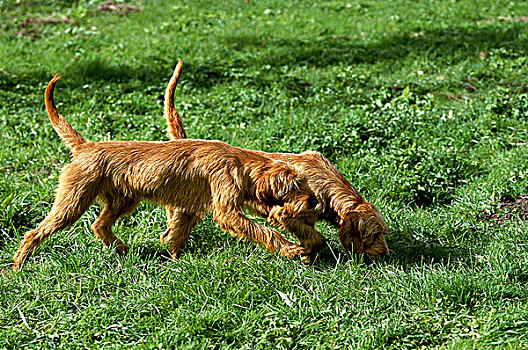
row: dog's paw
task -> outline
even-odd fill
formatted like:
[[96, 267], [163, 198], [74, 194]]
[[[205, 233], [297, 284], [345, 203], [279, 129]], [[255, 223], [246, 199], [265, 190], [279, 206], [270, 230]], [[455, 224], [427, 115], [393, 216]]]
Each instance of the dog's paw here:
[[308, 254], [304, 254], [300, 256], [300, 259], [304, 264], [309, 265], [313, 263], [315, 259], [315, 254], [311, 254], [312, 253]]
[[19, 271], [21, 268], [22, 264], [20, 262], [16, 261], [15, 261], [12, 267], [12, 270], [15, 272]]
[[170, 243], [169, 242], [169, 234], [170, 230], [168, 229], [167, 229], [161, 234], [160, 239], [160, 241], [162, 245]]
[[14, 257], [13, 260], [14, 261], [13, 266], [13, 271], [19, 271], [22, 265], [23, 261], [23, 259], [21, 259], [19, 255], [20, 255], [19, 252], [17, 252]]
[[130, 249], [127, 245], [121, 242], [120, 242], [116, 244], [115, 249], [115, 250], [119, 255], [124, 256], [128, 255], [128, 253]]
[[301, 256], [306, 254], [306, 252], [304, 248], [300, 246], [295, 244], [290, 245], [281, 249], [281, 254], [286, 257], [291, 258], [295, 257], [296, 256]]

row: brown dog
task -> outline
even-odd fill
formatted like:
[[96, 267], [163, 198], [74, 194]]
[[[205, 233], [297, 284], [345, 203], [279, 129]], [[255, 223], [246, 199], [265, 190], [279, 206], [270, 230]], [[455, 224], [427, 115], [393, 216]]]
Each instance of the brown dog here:
[[[286, 162], [306, 177], [308, 185], [315, 194], [317, 201], [322, 204], [322, 210], [316, 211], [310, 210], [305, 216], [297, 212], [293, 215], [280, 206], [276, 206], [271, 209], [268, 220], [272, 223], [292, 233], [297, 237], [308, 256], [304, 257], [304, 261], [310, 261], [324, 243], [324, 237], [314, 229], [315, 221], [325, 220], [339, 227], [339, 238], [344, 249], [348, 252], [352, 251], [357, 254], [365, 253], [374, 258], [383, 255], [390, 254], [385, 238], [388, 228], [379, 211], [375, 206], [365, 200], [343, 175], [327, 159], [317, 152], [308, 151], [300, 154], [257, 152], [262, 155], [273, 159]], [[168, 85], [165, 96], [164, 114], [167, 122], [169, 137], [174, 140], [187, 137], [182, 123], [174, 104], [173, 95], [175, 86], [182, 68], [182, 64], [180, 60]]]
[[239, 237], [261, 243], [269, 250], [290, 257], [306, 254], [303, 248], [288, 241], [276, 231], [249, 220], [242, 212], [248, 208], [261, 215], [268, 216], [272, 208], [279, 207], [289, 216], [308, 215], [312, 211], [321, 210], [313, 194], [297, 171], [283, 161], [270, 159], [262, 153], [235, 147], [219, 141], [191, 140], [180, 140], [165, 142], [118, 141], [92, 142], [85, 139], [58, 113], [53, 100], [54, 86], [59, 79], [56, 75], [48, 84], [45, 94], [46, 109], [53, 127], [72, 152], [74, 160], [62, 170], [53, 206], [50, 212], [37, 228], [26, 233], [13, 259], [15, 269], [19, 269], [27, 257], [50, 235], [74, 224], [96, 198], [105, 205], [99, 217], [92, 226], [94, 233], [108, 246], [115, 246], [118, 253], [125, 254], [129, 248], [113, 234], [112, 227], [118, 218], [132, 211], [142, 199], [169, 206], [171, 214], [163, 240], [169, 242], [171, 255], [175, 258], [188, 239], [191, 230], [209, 210], [221, 228]]

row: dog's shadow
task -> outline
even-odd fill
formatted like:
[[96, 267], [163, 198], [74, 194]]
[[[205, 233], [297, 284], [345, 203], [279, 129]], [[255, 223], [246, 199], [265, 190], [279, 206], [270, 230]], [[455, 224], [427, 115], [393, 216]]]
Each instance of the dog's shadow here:
[[426, 240], [420, 240], [410, 236], [406, 236], [403, 238], [396, 238], [388, 242], [391, 254], [387, 257], [388, 261], [391, 265], [402, 266], [412, 266], [424, 264], [448, 264], [449, 262], [456, 261], [459, 263], [467, 262], [471, 254], [469, 248], [444, 244], [437, 240], [428, 239]]
[[346, 253], [342, 248], [338, 242], [331, 239], [327, 240], [325, 247], [318, 252], [317, 257], [312, 264], [314, 268], [321, 269], [334, 268], [337, 264], [346, 263], [360, 264], [368, 266], [374, 263], [380, 263], [398, 266], [414, 266], [418, 264], [446, 264], [453, 261], [460, 263], [467, 262], [471, 254], [469, 248], [444, 245], [440, 241], [431, 239], [425, 240], [420, 240], [408, 235], [403, 236], [399, 235], [393, 238], [388, 237], [387, 242], [390, 248], [390, 255], [373, 259], [366, 255], [360, 256]]
[[[355, 264], [359, 264], [367, 266], [377, 262], [398, 266], [414, 266], [417, 264], [444, 264], [450, 261], [456, 261], [460, 262], [466, 260], [470, 255], [468, 248], [453, 247], [445, 246], [438, 242], [432, 241], [422, 241], [405, 235], [405, 239], [400, 238], [394, 239], [388, 239], [388, 244], [390, 248], [390, 255], [373, 259], [365, 255], [361, 256], [350, 254], [344, 251], [337, 240], [328, 239], [325, 245], [317, 254], [315, 259], [309, 265], [318, 270], [334, 269], [336, 265], [350, 263]], [[138, 246], [134, 249], [134, 253], [140, 261], [156, 261], [161, 264], [170, 263], [172, 259], [169, 252], [166, 248], [156, 245], [147, 244]], [[220, 240], [221, 238], [195, 236], [190, 239], [189, 244], [183, 248], [182, 254], [207, 254], [207, 251], [215, 249], [216, 245], [212, 244], [216, 239]], [[253, 244], [248, 241], [247, 244]]]
[[159, 263], [163, 263], [170, 262], [172, 259], [170, 254], [167, 249], [159, 247], [148, 245], [142, 245], [134, 248], [133, 255], [137, 256], [138, 260], [145, 261], [158, 261]]
[[[351, 257], [338, 247], [337, 242], [326, 246], [318, 252], [316, 257], [312, 263], [308, 264], [316, 269], [325, 270], [323, 269], [334, 268], [338, 264], [351, 260], [354, 257]], [[173, 260], [168, 250], [159, 246], [149, 244], [136, 246], [131, 252], [135, 259], [143, 262], [150, 261], [155, 261], [160, 264], [164, 264], [171, 263]], [[182, 249], [182, 255], [193, 254], [198, 254], [202, 256], [208, 252], [213, 250], [218, 246], [209, 241], [207, 242], [193, 242]], [[296, 259], [301, 263], [300, 258]], [[248, 245], [253, 243], [247, 242]], [[261, 249], [265, 250], [262, 246]]]

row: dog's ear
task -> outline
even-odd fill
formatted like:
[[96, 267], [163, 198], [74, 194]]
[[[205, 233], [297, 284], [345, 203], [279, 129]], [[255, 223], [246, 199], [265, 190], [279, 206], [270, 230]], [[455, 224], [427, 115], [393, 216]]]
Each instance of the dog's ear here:
[[343, 247], [346, 251], [352, 251], [356, 254], [361, 254], [363, 251], [363, 237], [361, 232], [359, 228], [361, 224], [361, 218], [358, 212], [351, 212], [343, 218], [340, 227], [338, 234], [340, 240]]
[[298, 174], [291, 167], [281, 166], [272, 167], [263, 173], [258, 179], [256, 183], [256, 195], [259, 200], [270, 206], [278, 205], [282, 205], [287, 194], [291, 193], [291, 192], [300, 188], [301, 183]]

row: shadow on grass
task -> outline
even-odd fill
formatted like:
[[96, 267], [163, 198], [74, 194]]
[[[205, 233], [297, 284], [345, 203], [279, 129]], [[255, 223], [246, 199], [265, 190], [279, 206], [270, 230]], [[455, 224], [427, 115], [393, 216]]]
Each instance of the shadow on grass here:
[[161, 249], [156, 247], [150, 246], [139, 246], [134, 249], [133, 254], [137, 256], [141, 260], [145, 261], [154, 260], [162, 263], [171, 261], [171, 257], [169, 253], [166, 249]]
[[254, 58], [249, 58], [247, 63], [254, 65], [269, 65], [279, 66], [312, 65], [322, 67], [339, 64], [372, 64], [382, 61], [393, 61], [400, 60], [410, 55], [421, 55], [426, 52], [428, 58], [438, 58], [447, 57], [462, 60], [469, 58], [477, 58], [480, 51], [486, 51], [499, 48], [523, 53], [528, 43], [524, 34], [525, 26], [518, 23], [490, 23], [485, 27], [474, 28], [470, 27], [454, 27], [432, 29], [428, 30], [419, 28], [400, 34], [388, 36], [381, 40], [370, 43], [363, 43], [351, 37], [337, 37], [330, 34], [318, 36], [310, 40], [294, 40], [266, 37], [264, 41], [262, 35], [254, 35], [227, 37], [225, 42], [236, 50], [247, 50], [248, 46], [256, 48], [255, 52], [266, 52]]
[[390, 249], [391, 247], [390, 263], [403, 266], [409, 266], [426, 263], [427, 264], [442, 264], [455, 261], [458, 262], [462, 262], [469, 259], [470, 255], [470, 250], [466, 248], [461, 248], [447, 247], [443, 246], [439, 243], [433, 242], [425, 242], [414, 239], [411, 238], [411, 241], [401, 242], [393, 242], [389, 243]]
[[32, 213], [31, 214], [30, 209], [23, 209], [13, 212], [9, 217], [0, 218], [0, 248], [2, 248], [9, 244], [10, 241], [14, 239], [18, 235], [21, 239], [26, 232], [36, 228], [45, 216], [40, 216], [34, 217]]
[[346, 253], [337, 243], [335, 244], [330, 243], [319, 252], [317, 258], [313, 264], [314, 267], [322, 270], [330, 268], [334, 268], [336, 264], [352, 262], [358, 264], [369, 265], [377, 261], [385, 261], [387, 264], [405, 267], [409, 267], [424, 264], [446, 264], [450, 262], [455, 262], [459, 263], [468, 260], [470, 256], [470, 249], [462, 248], [445, 247], [438, 243], [424, 242], [413, 239], [411, 241], [407, 240], [404, 242], [388, 242], [390, 249], [390, 255], [373, 259], [365, 255], [361, 257], [354, 257]]
[[[333, 269], [337, 264], [349, 263], [369, 265], [376, 262], [385, 262], [390, 265], [409, 267], [425, 264], [447, 264], [451, 262], [463, 263], [470, 262], [471, 253], [469, 248], [444, 246], [430, 237], [419, 240], [405, 233], [391, 233], [393, 239], [389, 238], [388, 243], [391, 255], [374, 259], [372, 259], [366, 255], [359, 257], [347, 254], [342, 248], [336, 237], [329, 237], [324, 247], [319, 251], [315, 260], [311, 265], [316, 269], [322, 270]], [[199, 225], [193, 231], [188, 241], [182, 250], [182, 254], [189, 254], [195, 256], [210, 256], [216, 252], [230, 249], [229, 247], [236, 244], [237, 239], [221, 232], [212, 218], [208, 217]], [[133, 249], [140, 260], [155, 260], [161, 263], [170, 262], [171, 258], [167, 248], [148, 242]], [[248, 241], [242, 244], [256, 246], [253, 242]], [[294, 258], [298, 263], [302, 264], [299, 258]], [[297, 241], [293, 238], [289, 238], [293, 242]], [[265, 248], [260, 246], [262, 250], [267, 252]]]
[[[224, 59], [214, 56], [202, 63], [185, 62], [183, 75], [187, 81], [195, 87], [208, 89], [222, 81], [249, 80], [239, 70], [252, 67], [270, 66], [271, 76], [265, 75], [259, 80], [251, 79], [251, 84], [267, 84], [286, 74], [277, 71], [277, 67], [284, 66], [290, 67], [312, 65], [318, 67], [346, 64], [374, 64], [380, 62], [395, 62], [413, 55], [421, 56], [426, 55], [428, 59], [435, 59], [440, 65], [443, 59], [446, 64], [452, 65], [469, 58], [477, 59], [479, 52], [487, 52], [494, 49], [502, 49], [504, 55], [521, 55], [528, 45], [528, 39], [523, 35], [525, 28], [523, 23], [492, 22], [478, 28], [455, 26], [428, 30], [419, 28], [400, 34], [388, 36], [379, 41], [363, 42], [351, 37], [338, 37], [328, 34], [316, 36], [312, 39], [289, 39], [259, 35], [229, 36], [222, 38], [233, 54]], [[176, 61], [176, 57], [155, 57], [141, 66], [133, 67], [125, 64], [113, 63], [108, 59], [103, 58], [87, 59], [76, 62], [65, 68], [62, 74], [75, 84], [83, 84], [91, 80], [99, 80], [111, 82], [126, 82], [130, 80], [139, 80], [148, 84], [158, 84], [169, 80]], [[51, 77], [52, 72], [40, 71], [18, 75], [0, 74], [0, 88], [4, 89], [46, 83]], [[254, 55], [237, 56], [238, 52], [247, 52], [248, 48], [253, 49]]]
[[[277, 82], [284, 84], [292, 83], [283, 79], [287, 75], [278, 71], [278, 67], [313, 66], [320, 68], [334, 65], [375, 64], [381, 62], [394, 63], [410, 56], [421, 56], [426, 55], [428, 60], [434, 59], [440, 64], [452, 65], [468, 59], [478, 59], [480, 52], [488, 52], [495, 49], [502, 49], [505, 55], [522, 55], [528, 44], [528, 40], [523, 35], [525, 27], [518, 23], [491, 23], [484, 27], [477, 28], [465, 27], [455, 27], [427, 30], [415, 29], [402, 34], [388, 36], [382, 40], [364, 44], [352, 38], [323, 35], [308, 40], [275, 38], [267, 36], [264, 41], [262, 35], [229, 36], [224, 38], [226, 44], [233, 53], [228, 60], [218, 60], [195, 64], [191, 62], [184, 70], [185, 79], [195, 87], [208, 88], [224, 80], [236, 81], [251, 78], [252, 85], [267, 85]], [[269, 66], [270, 75], [263, 75], [257, 79], [246, 77], [237, 70], [253, 67], [265, 67]], [[242, 59], [237, 57], [237, 52], [247, 52], [249, 47], [255, 55], [244, 55]], [[301, 85], [307, 83], [302, 80]]]

